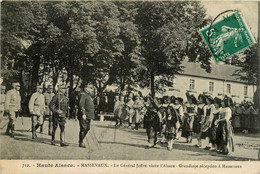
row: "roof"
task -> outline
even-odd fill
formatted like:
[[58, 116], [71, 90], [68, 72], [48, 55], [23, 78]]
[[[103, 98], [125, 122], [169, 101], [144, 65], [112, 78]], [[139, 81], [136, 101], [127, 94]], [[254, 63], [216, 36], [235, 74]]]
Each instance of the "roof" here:
[[211, 72], [209, 73], [204, 70], [206, 69], [202, 69], [200, 66], [200, 63], [197, 63], [189, 62], [186, 60], [184, 60], [181, 65], [184, 67], [183, 70], [183, 72], [179, 74], [181, 74], [186, 75], [212, 79], [223, 80], [241, 83], [245, 83], [245, 81], [241, 81], [238, 75], [235, 75], [235, 71], [241, 69], [241, 67], [231, 65], [211, 63]]

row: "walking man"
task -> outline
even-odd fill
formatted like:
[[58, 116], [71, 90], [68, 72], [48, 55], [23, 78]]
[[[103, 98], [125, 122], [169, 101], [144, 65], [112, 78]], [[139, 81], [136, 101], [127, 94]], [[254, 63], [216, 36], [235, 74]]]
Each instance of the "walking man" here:
[[17, 82], [13, 82], [12, 85], [13, 89], [9, 90], [6, 95], [5, 107], [6, 113], [7, 113], [9, 117], [9, 121], [7, 127], [5, 135], [10, 135], [10, 128], [11, 130], [11, 137], [14, 137], [15, 133], [14, 128], [15, 130], [15, 122], [19, 112], [21, 111], [21, 99], [19, 91], [20, 89], [20, 84]]
[[151, 148], [155, 146], [157, 141], [157, 134], [159, 127], [159, 118], [157, 113], [159, 109], [159, 105], [156, 99], [153, 95], [149, 95], [149, 99], [146, 116], [146, 130], [148, 138], [148, 146], [146, 147], [147, 149]]
[[36, 132], [36, 131], [43, 123], [43, 117], [45, 109], [45, 102], [44, 95], [42, 93], [43, 89], [42, 86], [38, 85], [36, 88], [36, 92], [32, 94], [32, 95], [29, 102], [29, 110], [31, 115], [32, 123], [32, 139], [35, 139], [37, 137]]
[[53, 119], [52, 117], [53, 125], [52, 136], [51, 140], [51, 144], [54, 145], [55, 145], [55, 132], [58, 126], [60, 127], [60, 146], [63, 147], [68, 146], [65, 142], [65, 128], [66, 118], [68, 115], [67, 110], [68, 112], [68, 100], [66, 96], [65, 95], [66, 90], [65, 86], [61, 85], [59, 85], [58, 88], [58, 92], [52, 99], [49, 105], [50, 108], [53, 113]]
[[53, 89], [52, 85], [48, 85], [47, 90], [48, 91], [44, 93], [45, 101], [45, 111], [44, 116], [43, 123], [41, 127], [41, 133], [42, 131], [43, 125], [46, 118], [48, 118], [49, 123], [48, 128], [48, 135], [51, 135], [52, 129], [52, 112], [49, 107], [50, 102], [54, 96]]
[[79, 147], [86, 148], [85, 144], [83, 142], [84, 139], [90, 129], [91, 118], [92, 119], [96, 118], [95, 117], [94, 112], [95, 109], [92, 97], [91, 96], [93, 93], [94, 86], [92, 84], [88, 84], [84, 86], [84, 91], [82, 92], [80, 96], [79, 107], [78, 117], [80, 129], [79, 134]]

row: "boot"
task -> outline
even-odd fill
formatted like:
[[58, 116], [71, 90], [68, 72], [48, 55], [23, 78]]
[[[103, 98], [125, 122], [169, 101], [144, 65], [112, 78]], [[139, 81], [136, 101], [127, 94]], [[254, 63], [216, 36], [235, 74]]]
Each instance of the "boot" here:
[[138, 130], [139, 126], [139, 123], [135, 123], [135, 130]]
[[43, 125], [41, 125], [40, 128], [40, 133], [43, 133]]
[[36, 137], [36, 132], [35, 127], [36, 126], [32, 125], [32, 139], [35, 139]]
[[35, 127], [35, 132], [40, 126], [38, 123]]
[[86, 148], [85, 143], [84, 145], [83, 141], [87, 133], [87, 131], [83, 132], [80, 131], [79, 136], [79, 147], [84, 148]]
[[10, 130], [12, 126], [12, 122], [10, 121], [9, 120], [5, 134], [6, 135], [11, 135], [10, 132]]
[[11, 137], [14, 137], [15, 136], [14, 125], [15, 124], [12, 124], [11, 129]]
[[55, 145], [55, 132], [56, 131], [52, 130], [52, 134], [51, 137], [52, 135], [51, 141], [51, 145]]
[[129, 123], [129, 124], [128, 128], [131, 128], [132, 123]]
[[61, 147], [65, 147], [69, 145], [65, 143], [65, 133], [66, 132], [62, 131], [60, 133], [60, 145]]

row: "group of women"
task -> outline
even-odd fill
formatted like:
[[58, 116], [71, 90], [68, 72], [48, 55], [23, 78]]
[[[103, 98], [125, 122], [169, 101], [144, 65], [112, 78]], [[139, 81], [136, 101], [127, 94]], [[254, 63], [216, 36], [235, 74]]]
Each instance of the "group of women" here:
[[[173, 148], [173, 140], [182, 137], [186, 138], [186, 143], [192, 143], [193, 138], [197, 137], [197, 148], [202, 146], [201, 140], [205, 139], [207, 143], [205, 149], [209, 149], [217, 151], [220, 153], [227, 154], [232, 151], [234, 151], [233, 134], [233, 129], [231, 123], [232, 112], [231, 107], [233, 103], [231, 98], [226, 96], [222, 99], [217, 97], [213, 99], [210, 95], [199, 94], [198, 99], [192, 94], [187, 93], [187, 103], [183, 104], [183, 99], [179, 98], [166, 96], [162, 98], [155, 98], [157, 104], [151, 106], [157, 111], [157, 115], [153, 122], [154, 134], [154, 139], [157, 140], [157, 135], [161, 135], [161, 143], [168, 143], [167, 149], [171, 151]], [[149, 98], [143, 97], [140, 94], [135, 96], [131, 94], [126, 97], [121, 96], [120, 99], [117, 95], [115, 98], [114, 114], [116, 119], [116, 128], [120, 127], [123, 121], [127, 121], [129, 125], [127, 127], [138, 130], [142, 122], [146, 123], [145, 119], [149, 120], [149, 109]], [[148, 136], [148, 142], [151, 143], [149, 140], [150, 128], [146, 127]], [[149, 144], [149, 148], [154, 146]], [[131, 126], [135, 123], [134, 127]]]

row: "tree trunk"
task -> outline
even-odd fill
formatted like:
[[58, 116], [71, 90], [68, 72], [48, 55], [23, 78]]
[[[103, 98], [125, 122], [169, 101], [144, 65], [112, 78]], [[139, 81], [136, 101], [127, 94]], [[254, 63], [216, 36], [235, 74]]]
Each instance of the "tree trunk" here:
[[153, 69], [152, 71], [151, 69], [150, 79], [150, 83], [151, 93], [154, 97], [155, 95], [154, 82], [155, 78]]
[[32, 72], [32, 77], [31, 86], [31, 91], [29, 92], [33, 92], [32, 90], [34, 90], [39, 80], [39, 73], [40, 61], [40, 57], [34, 57]]

